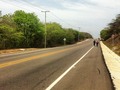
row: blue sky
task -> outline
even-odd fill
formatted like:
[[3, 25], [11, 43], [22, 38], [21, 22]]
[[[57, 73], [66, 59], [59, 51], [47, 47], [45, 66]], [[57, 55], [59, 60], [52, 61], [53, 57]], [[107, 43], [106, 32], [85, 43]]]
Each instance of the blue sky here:
[[[44, 13], [40, 12], [44, 10], [48, 10], [51, 12], [47, 13], [47, 22], [56, 22], [60, 23], [63, 27], [68, 28], [73, 28], [79, 30], [78, 26], [79, 28], [80, 26], [80, 31], [83, 31], [91, 33], [95, 38], [98, 37], [99, 37], [99, 33], [102, 29], [106, 27], [108, 23], [109, 23], [113, 20], [111, 19], [115, 19], [116, 15], [119, 14], [120, 14], [120, 0], [0, 0], [0, 10], [1, 10], [3, 15], [5, 14], [12, 13], [16, 10], [23, 10], [27, 12], [34, 12], [39, 17], [42, 22], [44, 22]], [[40, 8], [37, 8], [38, 7]]]

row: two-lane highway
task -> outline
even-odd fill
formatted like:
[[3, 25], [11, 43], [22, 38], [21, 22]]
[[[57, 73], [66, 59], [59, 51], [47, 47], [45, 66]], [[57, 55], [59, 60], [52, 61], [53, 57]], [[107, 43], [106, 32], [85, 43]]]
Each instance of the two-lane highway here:
[[[0, 58], [0, 90], [46, 90], [44, 89], [50, 90], [48, 89], [57, 90], [113, 90], [112, 84], [107, 70], [102, 57], [101, 51], [99, 47], [93, 47], [92, 42], [92, 40], [88, 40], [81, 43], [73, 45], [61, 47], [54, 48], [50, 49], [38, 50], [31, 52], [21, 53], [10, 55], [1, 55]], [[69, 69], [71, 69], [67, 72], [65, 72]]]

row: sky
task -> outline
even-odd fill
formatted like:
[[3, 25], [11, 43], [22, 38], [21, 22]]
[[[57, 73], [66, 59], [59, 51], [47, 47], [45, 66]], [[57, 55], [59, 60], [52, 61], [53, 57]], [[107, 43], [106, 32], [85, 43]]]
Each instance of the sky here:
[[56, 22], [60, 24], [64, 28], [72, 28], [78, 30], [82, 32], [87, 32], [91, 34], [94, 38], [98, 38], [101, 30], [108, 26], [109, 23], [112, 22], [113, 18], [114, 20], [119, 13], [120, 15], [120, 0], [0, 0], [0, 11], [2, 11], [2, 15], [8, 14], [9, 13], [13, 14], [16, 10], [25, 10], [23, 11], [32, 13], [33, 12], [39, 17], [40, 21], [44, 22], [45, 20], [45, 14], [42, 12], [40, 11], [44, 11], [46, 10], [51, 12], [47, 12], [47, 22]]

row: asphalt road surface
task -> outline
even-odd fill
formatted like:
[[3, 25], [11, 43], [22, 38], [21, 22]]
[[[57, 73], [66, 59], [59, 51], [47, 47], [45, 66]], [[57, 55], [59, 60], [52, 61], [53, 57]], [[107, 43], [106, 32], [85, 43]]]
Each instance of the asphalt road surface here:
[[100, 47], [93, 47], [93, 45], [92, 40], [88, 40], [81, 43], [72, 45], [54, 48], [49, 49], [37, 50], [30, 52], [12, 54], [4, 55], [0, 55], [0, 90], [113, 90], [113, 85], [110, 78], [108, 71], [105, 65], [104, 60], [102, 56]]

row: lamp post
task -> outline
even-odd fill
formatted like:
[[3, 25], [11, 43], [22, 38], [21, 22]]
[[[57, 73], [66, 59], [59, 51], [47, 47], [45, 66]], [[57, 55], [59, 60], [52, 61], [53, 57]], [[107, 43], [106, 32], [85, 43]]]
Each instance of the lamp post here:
[[[78, 33], [78, 43], [79, 41], [79, 31]], [[80, 27], [78, 27], [79, 29], [80, 32]]]
[[66, 45], [66, 38], [64, 38], [63, 41], [64, 41], [64, 45]]
[[2, 11], [0, 9], [0, 21], [2, 21]]
[[0, 9], [0, 18], [2, 15], [2, 11]]
[[45, 13], [45, 39], [44, 44], [44, 48], [46, 48], [47, 44], [46, 46], [47, 42], [47, 33], [46, 20], [46, 13], [51, 11], [40, 11]]

